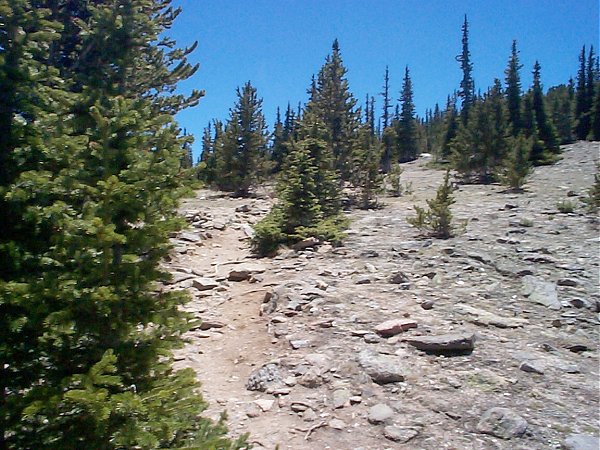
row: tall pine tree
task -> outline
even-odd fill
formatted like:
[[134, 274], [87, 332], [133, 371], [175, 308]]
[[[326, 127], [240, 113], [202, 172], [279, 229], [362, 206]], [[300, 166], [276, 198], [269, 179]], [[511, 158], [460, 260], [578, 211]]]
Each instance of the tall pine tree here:
[[399, 119], [396, 123], [396, 133], [397, 137], [396, 141], [398, 162], [405, 162], [415, 160], [418, 154], [417, 129], [417, 125], [414, 114], [415, 112], [415, 107], [413, 99], [413, 94], [412, 83], [408, 66], [405, 69], [400, 101], [401, 105], [401, 110]]
[[467, 16], [465, 14], [463, 24], [461, 29], [462, 33], [462, 53], [455, 58], [460, 64], [463, 75], [460, 85], [460, 89], [458, 94], [462, 101], [460, 114], [463, 125], [466, 125], [468, 116], [469, 110], [475, 101], [475, 86], [472, 74], [473, 66], [469, 49], [469, 37]]
[[534, 65], [533, 74], [533, 82], [531, 92], [531, 105], [535, 119], [536, 132], [539, 140], [543, 143], [543, 152], [536, 151], [537, 147], [531, 153], [530, 158], [534, 164], [545, 164], [553, 161], [560, 150], [556, 131], [546, 111], [545, 99], [541, 82], [541, 66], [537, 60]]
[[348, 166], [350, 156], [352, 152], [352, 144], [360, 123], [359, 115], [356, 109], [356, 101], [349, 89], [349, 85], [346, 76], [347, 70], [343, 63], [337, 38], [332, 44], [332, 53], [327, 56], [325, 63], [319, 72], [316, 82], [312, 84], [310, 99], [305, 110], [316, 116], [324, 125], [325, 139], [333, 155], [336, 169], [340, 172], [344, 179], [348, 179], [349, 175]]
[[266, 174], [266, 157], [267, 133], [265, 121], [262, 111], [262, 100], [258, 97], [256, 88], [248, 81], [243, 87], [237, 89], [237, 103], [230, 111], [230, 117], [226, 125], [221, 147], [216, 154], [217, 162], [217, 175], [216, 184], [221, 189], [232, 192], [237, 196], [248, 196], [251, 188]]
[[519, 72], [522, 66], [519, 61], [516, 40], [513, 40], [508, 66], [505, 71], [506, 95], [509, 120], [512, 135], [516, 137], [519, 133], [521, 129], [521, 99], [522, 91]]

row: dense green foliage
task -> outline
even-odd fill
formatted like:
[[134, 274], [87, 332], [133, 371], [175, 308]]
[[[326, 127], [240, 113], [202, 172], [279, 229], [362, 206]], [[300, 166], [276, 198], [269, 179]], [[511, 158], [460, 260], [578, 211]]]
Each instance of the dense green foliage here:
[[309, 237], [335, 242], [341, 241], [343, 228], [347, 225], [344, 219], [340, 216], [338, 177], [333, 168], [333, 161], [327, 149], [327, 143], [320, 137], [323, 133], [315, 122], [311, 132], [291, 147], [289, 157], [280, 178], [278, 185], [278, 202], [269, 214], [254, 227], [255, 233], [252, 242], [253, 250], [260, 255], [269, 255], [276, 251], [280, 244], [290, 245]]
[[188, 97], [170, 94], [179, 80], [187, 78], [197, 69], [185, 61], [191, 49], [178, 49], [170, 39], [160, 37], [179, 13], [166, 2], [150, 0], [79, 2], [0, 0], [0, 60], [0, 209], [4, 213], [0, 247], [0, 449], [243, 448], [243, 442], [233, 443], [226, 439], [224, 425], [211, 423], [200, 415], [205, 408], [192, 370], [172, 371], [171, 349], [181, 344], [180, 334], [188, 328], [189, 317], [178, 309], [187, 297], [180, 292], [162, 292], [157, 285], [169, 277], [158, 265], [169, 249], [168, 235], [182, 226], [175, 209], [183, 192], [181, 161], [188, 156], [189, 137], [181, 135], [172, 115], [199, 100], [200, 91]]
[[230, 111], [230, 116], [221, 139], [220, 146], [215, 147], [216, 172], [218, 175], [215, 180], [216, 184], [220, 189], [232, 192], [238, 196], [248, 196], [252, 187], [268, 172], [267, 165], [267, 134], [265, 121], [261, 110], [262, 100], [258, 98], [256, 90], [249, 81], [241, 88], [237, 89], [237, 103]]

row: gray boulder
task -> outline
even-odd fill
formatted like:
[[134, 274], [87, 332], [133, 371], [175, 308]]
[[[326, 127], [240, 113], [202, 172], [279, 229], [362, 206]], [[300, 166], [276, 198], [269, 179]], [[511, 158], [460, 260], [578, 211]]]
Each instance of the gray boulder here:
[[527, 431], [528, 422], [512, 410], [507, 408], [496, 407], [488, 410], [484, 413], [476, 428], [480, 433], [492, 435], [504, 439], [510, 439], [521, 436]]
[[382, 355], [373, 350], [368, 349], [360, 352], [358, 359], [359, 364], [374, 382], [380, 384], [384, 384], [404, 381], [405, 377], [405, 369], [398, 357], [389, 355]]

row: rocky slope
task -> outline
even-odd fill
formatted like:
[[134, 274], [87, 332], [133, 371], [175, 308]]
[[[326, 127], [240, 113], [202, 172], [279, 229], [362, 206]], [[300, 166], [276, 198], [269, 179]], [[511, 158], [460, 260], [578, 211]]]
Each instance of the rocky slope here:
[[[598, 143], [577, 143], [564, 149], [564, 159], [554, 166], [537, 168], [522, 194], [505, 194], [501, 186], [460, 185], [453, 211], [461, 232], [447, 241], [424, 238], [405, 222], [414, 205], [434, 195], [443, 173], [425, 167], [426, 159], [404, 165], [403, 182], [412, 182], [412, 193], [399, 198], [383, 198], [383, 209], [350, 212], [352, 222], [343, 248], [323, 245], [284, 251], [274, 259], [253, 259], [247, 246], [252, 224], [269, 211], [270, 199], [232, 199], [204, 190], [181, 207], [192, 226], [176, 238], [169, 267], [174, 275], [172, 289], [189, 289], [194, 300], [186, 307], [205, 321], [188, 335], [190, 343], [177, 354], [177, 366], [195, 368], [211, 406], [207, 413], [216, 418], [225, 409], [232, 434], [249, 432], [255, 448], [308, 449], [499, 449], [598, 448], [599, 421], [598, 342], [600, 296], [598, 292], [598, 222], [585, 215], [580, 201], [592, 183], [600, 148]], [[569, 199], [575, 206], [575, 213], [559, 213], [556, 203]]]

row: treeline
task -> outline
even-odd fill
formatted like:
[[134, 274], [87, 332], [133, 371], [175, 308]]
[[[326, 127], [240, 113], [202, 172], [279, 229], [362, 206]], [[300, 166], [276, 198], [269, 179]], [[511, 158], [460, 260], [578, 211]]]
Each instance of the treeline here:
[[[278, 109], [272, 132], [268, 132], [261, 108], [261, 101], [250, 82], [237, 91], [238, 100], [226, 123], [215, 119], [204, 131], [199, 173], [201, 179], [221, 189], [247, 195], [249, 185], [283, 171], [290, 150], [299, 139], [299, 130], [307, 128], [306, 122], [316, 113], [323, 127], [323, 136], [341, 181], [363, 186], [365, 182], [364, 164], [358, 164], [362, 152], [370, 153], [381, 173], [388, 173], [394, 164], [415, 160], [422, 153], [431, 153], [437, 162], [448, 163], [468, 181], [487, 182], [506, 180], [515, 148], [526, 146], [526, 160], [533, 165], [550, 164], [558, 159], [560, 145], [579, 139], [600, 140], [600, 70], [594, 48], [582, 48], [577, 79], [544, 91], [541, 79], [541, 66], [537, 60], [532, 68], [533, 84], [524, 91], [521, 82], [521, 69], [517, 42], [513, 41], [503, 82], [499, 78], [483, 92], [476, 91], [469, 45], [469, 26], [466, 16], [462, 28], [462, 49], [457, 58], [463, 75], [458, 88], [448, 99], [443, 109], [437, 104], [421, 118], [416, 115], [410, 69], [406, 67], [397, 105], [393, 100], [390, 90], [389, 71], [385, 69], [379, 114], [375, 110], [375, 97], [367, 95], [361, 107], [349, 88], [338, 42], [334, 42], [331, 54], [308, 88], [308, 103], [293, 109], [289, 104], [283, 113]], [[364, 172], [353, 181], [350, 174]], [[371, 134], [372, 140], [365, 140], [364, 134]]]
[[308, 102], [294, 109], [288, 104], [283, 116], [278, 108], [274, 130], [269, 133], [262, 110], [262, 102], [250, 81], [237, 91], [237, 101], [225, 123], [215, 119], [203, 132], [202, 151], [197, 170], [199, 178], [208, 184], [244, 197], [261, 181], [274, 177], [278, 180], [279, 205], [257, 228], [256, 248], [263, 254], [271, 252], [281, 243], [293, 243], [308, 237], [336, 240], [343, 222], [339, 217], [342, 188], [351, 188], [351, 202], [365, 209], [374, 206], [384, 180], [399, 194], [400, 163], [413, 161], [422, 153], [431, 153], [435, 162], [452, 168], [463, 181], [480, 183], [501, 182], [516, 190], [520, 189], [533, 166], [553, 163], [559, 158], [560, 146], [578, 139], [600, 140], [600, 72], [593, 48], [582, 49], [577, 81], [554, 87], [544, 93], [541, 77], [541, 66], [537, 60], [532, 68], [533, 84], [523, 92], [518, 45], [513, 40], [503, 83], [499, 78], [484, 92], [476, 91], [469, 45], [469, 25], [466, 15], [462, 27], [462, 48], [457, 58], [462, 74], [458, 89], [448, 99], [443, 110], [438, 104], [421, 118], [416, 115], [410, 71], [406, 66], [397, 105], [393, 103], [387, 66], [385, 71], [381, 96], [382, 107], [379, 115], [375, 110], [375, 97], [367, 95], [363, 105], [359, 106], [349, 87], [338, 41], [334, 41], [331, 53], [308, 87]]
[[198, 102], [203, 93], [196, 91], [188, 97], [172, 94], [178, 82], [191, 76], [197, 68], [186, 61], [193, 48], [179, 49], [171, 39], [161, 37], [180, 13], [166, 0], [51, 0], [0, 0], [0, 304], [0, 449], [68, 449], [245, 448], [243, 441], [230, 442], [222, 422], [216, 424], [200, 416], [206, 407], [193, 370], [173, 371], [171, 349], [181, 345], [181, 334], [190, 327], [190, 318], [178, 308], [188, 299], [182, 291], [166, 291], [159, 286], [170, 277], [159, 265], [169, 251], [168, 236], [183, 225], [176, 213], [177, 200], [184, 193], [186, 173], [180, 169], [191, 137], [182, 136], [173, 116], [179, 111]]

